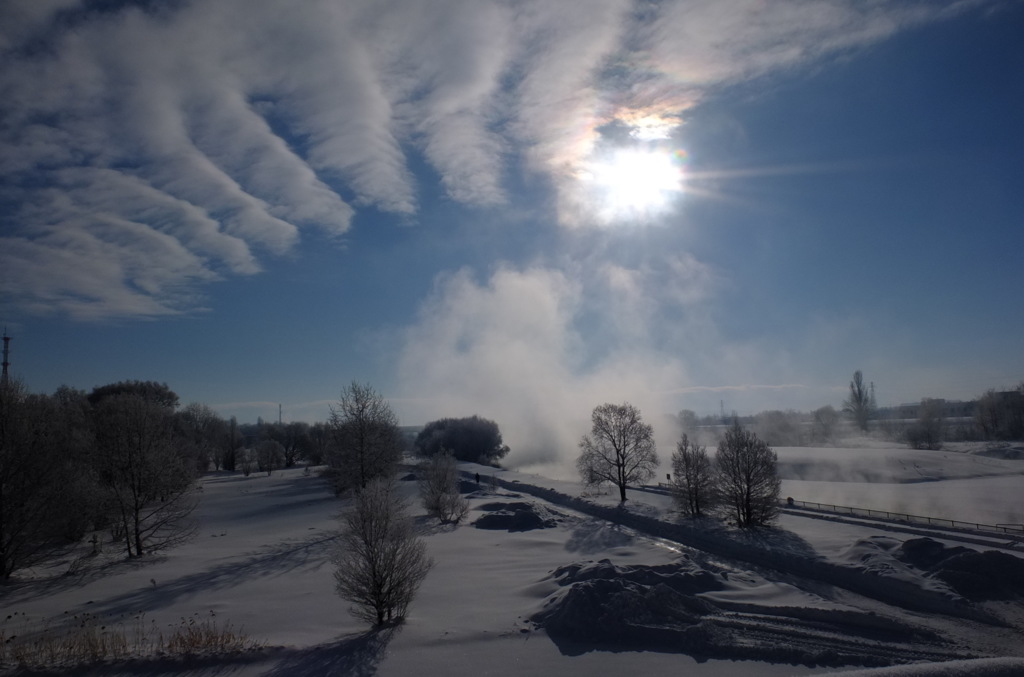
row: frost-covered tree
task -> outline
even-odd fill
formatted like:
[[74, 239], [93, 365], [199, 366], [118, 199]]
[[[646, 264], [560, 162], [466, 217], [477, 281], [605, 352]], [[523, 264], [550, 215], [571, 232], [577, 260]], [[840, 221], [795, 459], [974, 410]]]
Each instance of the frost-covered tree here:
[[985, 439], [1017, 440], [1024, 438], [1024, 382], [1018, 388], [1008, 391], [998, 391], [990, 389], [978, 399], [975, 417], [978, 426]]
[[331, 428], [327, 423], [319, 422], [310, 426], [308, 432], [306, 439], [307, 446], [304, 451], [305, 459], [308, 465], [314, 466], [321, 465], [329, 455], [332, 442]]
[[456, 461], [452, 453], [446, 450], [421, 463], [419, 469], [419, 481], [421, 495], [424, 507], [430, 515], [436, 517], [440, 522], [458, 524], [467, 514], [469, 507], [468, 501], [459, 493], [459, 481]]
[[211, 462], [219, 469], [222, 460], [217, 453], [217, 447], [227, 425], [225, 421], [208, 405], [192, 402], [181, 409], [176, 415], [178, 422], [180, 442], [190, 448], [198, 474], [208, 472]]
[[466, 418], [447, 418], [429, 422], [418, 434], [413, 445], [417, 455], [429, 457], [447, 450], [458, 460], [484, 464], [494, 464], [509, 452], [509, 447], [504, 444], [497, 422], [474, 415]]
[[341, 530], [334, 559], [336, 591], [344, 599], [352, 603], [351, 612], [358, 618], [376, 626], [401, 621], [417, 591], [433, 564], [427, 555], [425, 543], [414, 535], [411, 521], [405, 505], [396, 494], [390, 478], [379, 477], [369, 481], [365, 487], [356, 490], [352, 505], [341, 517]]
[[595, 408], [592, 413], [592, 430], [588, 435], [584, 435], [579, 444], [581, 451], [576, 464], [584, 484], [591, 485], [609, 482], [618, 487], [621, 501], [626, 501], [626, 486], [651, 480], [657, 470], [658, 462], [652, 427], [643, 422], [640, 411], [628, 402], [620, 405], [606, 403]]
[[680, 509], [686, 515], [698, 517], [715, 506], [717, 499], [716, 477], [713, 465], [705, 447], [691, 442], [685, 432], [681, 437], [672, 456], [673, 480], [673, 492]]
[[817, 409], [813, 412], [812, 427], [812, 439], [817, 442], [828, 442], [833, 439], [837, 425], [839, 421], [839, 414], [830, 404]]
[[8, 579], [15, 570], [35, 563], [48, 553], [60, 533], [58, 515], [67, 498], [61, 491], [69, 479], [59, 455], [59, 439], [55, 434], [60, 423], [56, 420], [57, 408], [49, 397], [28, 394], [20, 380], [13, 379], [0, 383], [0, 579]]
[[259, 442], [255, 449], [256, 459], [259, 472], [266, 472], [268, 476], [272, 474], [273, 470], [280, 468], [285, 464], [285, 451], [283, 445], [274, 439], [266, 439]]
[[942, 448], [943, 440], [945, 433], [945, 425], [942, 401], [926, 398], [921, 401], [918, 419], [907, 428], [904, 435], [907, 443], [911, 448], [937, 450]]
[[723, 503], [732, 512], [738, 526], [743, 527], [765, 525], [774, 520], [779, 511], [780, 481], [777, 470], [777, 454], [762, 440], [753, 433], [745, 430], [736, 422], [728, 431], [718, 447], [716, 462], [719, 486]]
[[348, 487], [365, 488], [372, 479], [391, 475], [401, 455], [402, 439], [397, 417], [384, 397], [369, 386], [354, 382], [343, 391], [336, 407], [332, 407], [329, 421], [333, 442], [328, 459], [336, 491], [340, 491]]
[[197, 502], [193, 493], [194, 461], [183, 456], [177, 448], [172, 417], [173, 410], [166, 405], [137, 393], [128, 392], [105, 396], [94, 407], [95, 443], [93, 465], [130, 558], [137, 557], [152, 549], [176, 543], [194, 532], [194, 522], [189, 518]]
[[869, 388], [864, 382], [862, 372], [858, 370], [853, 374], [853, 379], [850, 383], [850, 394], [843, 404], [843, 411], [851, 415], [858, 427], [863, 431], [868, 431], [868, 423], [874, 411], [874, 403], [873, 388]]

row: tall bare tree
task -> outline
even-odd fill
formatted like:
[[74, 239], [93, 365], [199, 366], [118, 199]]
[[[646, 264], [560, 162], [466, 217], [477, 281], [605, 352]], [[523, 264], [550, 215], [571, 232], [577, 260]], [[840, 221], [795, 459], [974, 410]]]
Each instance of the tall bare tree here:
[[340, 400], [336, 407], [332, 407], [329, 421], [334, 442], [328, 460], [334, 478], [336, 491], [349, 487], [365, 488], [371, 479], [391, 475], [401, 455], [402, 439], [397, 419], [386, 399], [370, 386], [354, 382], [342, 392]]
[[862, 372], [858, 370], [853, 374], [853, 379], [850, 383], [850, 394], [843, 404], [843, 411], [849, 413], [853, 418], [857, 426], [863, 431], [868, 431], [868, 423], [872, 415], [874, 407], [873, 402], [874, 398], [871, 390], [864, 382]]
[[168, 546], [190, 536], [194, 531], [194, 524], [190, 518], [196, 503], [193, 491], [195, 464], [176, 449], [171, 408], [136, 393], [122, 393], [107, 396], [99, 401], [94, 410], [96, 437], [94, 465], [111, 506], [129, 557], [138, 557], [152, 549]]
[[592, 413], [592, 429], [588, 435], [584, 435], [579, 444], [581, 453], [576, 462], [577, 468], [585, 484], [596, 484], [607, 481], [618, 487], [621, 501], [626, 501], [626, 486], [650, 480], [656, 472], [658, 461], [652, 427], [643, 422], [640, 411], [628, 402], [620, 405], [606, 403], [595, 408]]
[[736, 422], [726, 433], [718, 448], [716, 459], [719, 485], [723, 502], [729, 507], [739, 527], [748, 527], [765, 525], [773, 521], [779, 512], [780, 482], [777, 471], [777, 455], [767, 444], [753, 433], [745, 430]]
[[691, 442], [685, 432], [681, 437], [672, 456], [674, 494], [681, 510], [687, 515], [698, 517], [715, 506], [717, 499], [717, 487], [714, 469], [705, 447]]
[[401, 620], [433, 563], [427, 555], [425, 544], [415, 537], [405, 504], [397, 496], [390, 478], [379, 477], [368, 482], [366, 487], [357, 489], [352, 505], [341, 517], [341, 531], [334, 559], [336, 590], [341, 597], [353, 604], [351, 611], [358, 618], [376, 626]]

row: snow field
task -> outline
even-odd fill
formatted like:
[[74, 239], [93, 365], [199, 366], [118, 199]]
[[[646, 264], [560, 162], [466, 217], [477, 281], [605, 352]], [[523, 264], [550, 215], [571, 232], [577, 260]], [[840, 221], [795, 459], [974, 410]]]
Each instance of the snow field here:
[[[838, 668], [758, 660], [758, 642], [825, 651], [832, 647], [876, 652], [893, 660], [893, 651], [917, 651], [924, 661], [980, 655], [985, 660], [855, 671], [850, 675], [937, 677], [1024, 675], [1024, 644], [1019, 623], [1013, 628], [908, 609], [845, 589], [840, 581], [824, 582], [707, 554], [542, 500], [516, 488], [514, 482], [578, 496], [579, 484], [464, 464], [465, 473], [481, 472], [482, 489], [469, 494], [471, 513], [460, 527], [439, 527], [421, 514], [414, 481], [400, 482], [435, 564], [402, 626], [384, 633], [369, 633], [347, 613], [347, 603], [334, 595], [330, 554], [336, 515], [344, 506], [317, 477], [296, 468], [267, 476], [213, 475], [203, 478], [199, 533], [192, 542], [136, 562], [123, 562], [112, 546], [76, 577], [58, 577], [59, 568], [40, 568], [0, 592], [0, 608], [25, 614], [38, 621], [86, 611], [114, 618], [144, 612], [146, 621], [168, 626], [191, 614], [212, 612], [268, 645], [256, 654], [186, 662], [160, 659], [97, 666], [75, 673], [95, 675], [164, 674], [217, 675], [417, 674], [516, 675], [526, 673], [580, 675], [620, 674], [635, 671], [713, 676], [797, 675], [833, 673]], [[696, 592], [710, 648], [731, 647], [728, 632], [736, 629], [745, 660], [732, 660], [726, 655], [694, 657], [643, 646], [559, 645], [537, 622], [539, 612], [565, 595], [571, 584], [555, 572], [570, 565], [604, 568], [615, 582], [637, 577], [640, 587], [618, 586], [621, 601], [652, 593], [656, 599], [676, 599], [651, 584], [651, 571], [685, 561], [715, 577], [715, 588]], [[914, 535], [784, 515], [767, 545], [794, 558], [885, 574], [926, 598], [951, 599], [949, 588], [894, 559], [894, 547]], [[1002, 507], [1020, 499], [1001, 493], [1021, 480], [1022, 461], [986, 458], [984, 464], [950, 451], [948, 460], [912, 451], [902, 462], [880, 461], [908, 450], [871, 450], [870, 462], [856, 457], [867, 450], [827, 450], [837, 465], [889, 467], [893, 487], [926, 487], [938, 494], [951, 482], [969, 482], [984, 501], [960, 501], [958, 512], [984, 511], [985, 500]], [[517, 531], [474, 528], [472, 521], [497, 512], [494, 503], [531, 503], [543, 518], [556, 520], [554, 527]], [[630, 490], [627, 510], [646, 518], [669, 518], [671, 499], [660, 494]], [[1004, 618], [1024, 618], [1019, 602], [991, 602], [971, 607]], [[795, 479], [786, 482], [848, 487], [870, 500], [873, 484]], [[799, 450], [782, 467], [792, 469], [815, 450]], [[495, 492], [486, 489], [490, 473], [509, 483]], [[897, 483], [924, 469], [930, 482]], [[618, 501], [612, 495], [592, 497], [595, 503], [612, 508]], [[669, 604], [659, 614], [681, 613], [680, 607]], [[641, 628], [653, 617], [633, 614]]]

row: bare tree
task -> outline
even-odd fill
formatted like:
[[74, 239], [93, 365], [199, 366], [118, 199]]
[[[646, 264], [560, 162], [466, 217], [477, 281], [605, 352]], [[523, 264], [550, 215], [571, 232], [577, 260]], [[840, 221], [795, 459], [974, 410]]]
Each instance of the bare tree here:
[[853, 379], [850, 383], [850, 394], [843, 404], [843, 411], [850, 414], [858, 427], [863, 431], [868, 431], [868, 424], [874, 409], [874, 397], [871, 389], [867, 387], [863, 380], [862, 372], [858, 369], [854, 374]]
[[592, 485], [607, 481], [618, 487], [621, 501], [626, 501], [626, 489], [628, 485], [651, 480], [659, 466], [651, 425], [643, 423], [639, 409], [627, 403], [620, 405], [606, 403], [595, 408], [592, 413], [592, 431], [579, 442], [581, 453], [575, 464], [585, 484]]
[[1021, 439], [1024, 435], [1024, 382], [1017, 389], [1006, 391], [997, 391], [991, 388], [977, 400], [976, 421], [985, 439], [999, 439], [1006, 440]]
[[456, 460], [450, 451], [445, 450], [422, 462], [419, 469], [421, 497], [425, 508], [430, 515], [438, 518], [440, 522], [458, 524], [468, 512], [469, 505], [459, 492], [459, 481]]
[[406, 506], [397, 496], [390, 478], [378, 477], [368, 482], [366, 486], [356, 491], [352, 506], [341, 517], [342, 526], [336, 553], [334, 557], [336, 590], [341, 597], [353, 604], [351, 611], [358, 618], [376, 626], [402, 620], [420, 585], [433, 565], [426, 553], [426, 545], [414, 535]]
[[812, 437], [815, 441], [822, 442], [828, 442], [833, 439], [839, 419], [838, 413], [830, 404], [817, 409], [813, 412], [812, 431]]
[[365, 488], [371, 480], [377, 477], [390, 476], [401, 455], [402, 439], [397, 417], [391, 409], [385, 398], [368, 385], [362, 385], [354, 382], [343, 391], [337, 407], [332, 407], [329, 421], [334, 444], [328, 459], [337, 492], [349, 486]]
[[270, 424], [265, 427], [264, 434], [281, 445], [283, 466], [287, 468], [294, 466], [300, 453], [309, 443], [308, 437], [310, 428], [309, 424], [302, 422], [289, 422], [291, 423]]
[[255, 449], [242, 446], [235, 451], [236, 465], [247, 478], [257, 467], [257, 454]]
[[945, 425], [943, 407], [943, 401], [925, 398], [920, 403], [918, 420], [908, 427], [904, 434], [905, 440], [910, 447], [917, 449], [923, 449], [938, 450], [942, 448], [943, 441], [945, 434]]
[[58, 455], [58, 441], [53, 433], [60, 422], [55, 420], [56, 408], [50, 398], [28, 394], [20, 381], [11, 379], [0, 384], [0, 579], [8, 579], [15, 570], [36, 563], [48, 553], [60, 531], [57, 517], [66, 497], [60, 492], [68, 479]]
[[190, 516], [196, 504], [193, 492], [194, 465], [176, 450], [170, 408], [136, 393], [123, 393], [106, 396], [95, 407], [96, 443], [94, 466], [112, 508], [129, 557], [137, 557], [152, 549], [174, 544], [191, 535], [195, 528]]
[[329, 425], [325, 423], [319, 422], [310, 426], [307, 439], [308, 445], [305, 455], [308, 465], [315, 466], [321, 465], [328, 456], [332, 441], [331, 429]]
[[753, 433], [745, 430], [736, 422], [726, 433], [725, 437], [719, 444], [716, 459], [719, 485], [723, 501], [733, 513], [739, 527], [766, 525], [775, 519], [779, 511], [780, 482], [777, 471], [777, 454], [762, 440]]
[[266, 472], [269, 477], [272, 474], [273, 470], [281, 467], [285, 462], [285, 451], [283, 445], [274, 439], [265, 439], [258, 443], [255, 449], [255, 453], [258, 470], [262, 472]]
[[715, 506], [717, 499], [716, 474], [705, 447], [691, 442], [685, 432], [681, 437], [672, 456], [674, 495], [681, 510], [687, 515], [698, 517]]
[[223, 433], [226, 423], [212, 408], [204, 404], [193, 402], [185, 406], [177, 414], [182, 437], [186, 443], [190, 445], [198, 473], [202, 474], [208, 472], [211, 461], [215, 461], [215, 466], [219, 468], [222, 462], [217, 456], [217, 444]]

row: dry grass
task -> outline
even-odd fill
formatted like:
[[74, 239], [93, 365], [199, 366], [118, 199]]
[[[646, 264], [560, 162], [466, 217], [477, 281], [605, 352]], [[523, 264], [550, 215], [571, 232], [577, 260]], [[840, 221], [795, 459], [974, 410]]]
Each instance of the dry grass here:
[[236, 630], [230, 622], [219, 623], [214, 612], [182, 617], [178, 623], [161, 627], [141, 613], [127, 619], [110, 623], [93, 614], [66, 615], [54, 622], [36, 623], [22, 614], [13, 613], [0, 622], [0, 666], [45, 667], [80, 665], [101, 661], [152, 656], [189, 656], [247, 651], [260, 648], [264, 643], [251, 638], [241, 628]]

